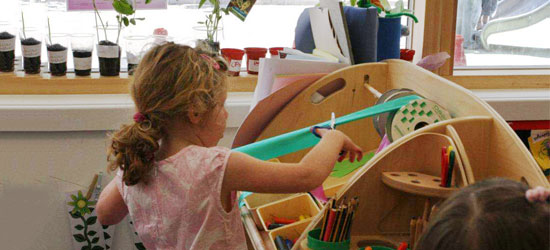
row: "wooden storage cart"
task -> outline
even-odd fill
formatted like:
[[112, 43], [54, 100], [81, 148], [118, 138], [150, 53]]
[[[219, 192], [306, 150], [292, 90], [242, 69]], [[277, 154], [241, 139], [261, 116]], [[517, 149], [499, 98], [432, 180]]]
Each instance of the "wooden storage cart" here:
[[[389, 60], [384, 62], [356, 65], [337, 71], [322, 78], [304, 90], [282, 109], [263, 131], [257, 140], [261, 140], [329, 120], [332, 111], [339, 117], [371, 106], [378, 100], [365, 86], [365, 82], [381, 92], [403, 88], [411, 89], [423, 97], [435, 102], [451, 113], [452, 119], [439, 122], [419, 129], [396, 140], [355, 172], [331, 185], [342, 184], [342, 189], [335, 194], [339, 203], [344, 197], [358, 197], [361, 204], [357, 211], [351, 231], [351, 249], [376, 241], [392, 246], [409, 239], [410, 218], [422, 214], [426, 198], [431, 200], [444, 198], [458, 188], [440, 188], [435, 181], [440, 175], [440, 151], [442, 146], [452, 145], [457, 153], [457, 164], [453, 176], [453, 181], [459, 188], [490, 177], [503, 177], [526, 183], [531, 186], [550, 186], [548, 181], [529, 152], [506, 122], [486, 103], [475, 96], [468, 90], [430, 72], [402, 60]], [[375, 129], [371, 117], [337, 127], [349, 136], [365, 150], [374, 150], [379, 146], [381, 139]], [[250, 213], [246, 208], [242, 208], [246, 231], [255, 249], [274, 249], [267, 231], [259, 231], [252, 221]], [[338, 90], [329, 94], [319, 103], [312, 103], [312, 96], [332, 85]], [[279, 157], [280, 162], [297, 162], [306, 154], [306, 150]], [[313, 218], [304, 232], [319, 226], [322, 212]], [[306, 233], [303, 233], [293, 249], [298, 249], [305, 245]]]

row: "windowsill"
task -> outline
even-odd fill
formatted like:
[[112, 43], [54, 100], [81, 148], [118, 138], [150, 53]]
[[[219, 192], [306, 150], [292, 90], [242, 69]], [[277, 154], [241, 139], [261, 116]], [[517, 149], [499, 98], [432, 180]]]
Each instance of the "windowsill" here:
[[[5, 95], [0, 98], [0, 116], [3, 120], [0, 124], [0, 131], [6, 132], [17, 131], [102, 131], [118, 129], [121, 124], [130, 122], [134, 110], [132, 100], [127, 94], [106, 94], [102, 95]], [[550, 89], [512, 90], [473, 90], [474, 94], [487, 102], [506, 120], [511, 121], [534, 120], [550, 120]], [[225, 105], [229, 113], [227, 128], [238, 128], [248, 113], [253, 96], [253, 92], [230, 92]]]
[[[14, 73], [0, 73], [0, 95], [51, 95], [74, 94], [128, 94], [128, 80], [132, 78], [126, 73], [122, 73], [117, 77], [101, 77], [97, 72], [88, 77], [79, 77], [71, 73], [61, 77], [53, 77], [46, 73], [34, 75], [26, 75], [22, 72]], [[257, 75], [249, 75], [245, 72], [241, 72], [240, 77], [229, 77], [228, 88], [229, 92], [247, 92], [254, 91], [257, 80]]]

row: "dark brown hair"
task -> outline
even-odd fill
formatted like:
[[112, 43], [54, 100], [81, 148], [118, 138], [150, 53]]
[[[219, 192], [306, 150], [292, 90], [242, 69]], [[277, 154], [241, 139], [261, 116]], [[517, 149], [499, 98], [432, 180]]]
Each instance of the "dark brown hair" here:
[[457, 192], [445, 201], [429, 224], [428, 228], [416, 245], [416, 250], [524, 250], [550, 250], [550, 207], [548, 203], [537, 202], [531, 203], [524, 197], [528, 187], [521, 183], [501, 178], [496, 178], [476, 183]]
[[109, 170], [113, 171], [119, 168], [123, 171], [123, 182], [128, 186], [137, 184], [141, 182], [147, 183], [147, 178], [154, 165], [154, 154], [159, 150], [159, 141], [166, 136], [165, 125], [175, 119], [182, 119], [187, 122], [187, 112], [192, 108], [195, 113], [202, 115], [212, 110], [218, 103], [221, 95], [226, 92], [226, 74], [227, 66], [224, 60], [212, 54], [185, 46], [172, 43], [167, 43], [152, 48], [144, 57], [137, 68], [130, 86], [131, 95], [136, 106], [136, 111], [142, 114], [142, 119], [128, 125], [124, 125], [117, 131], [110, 136], [112, 142], [108, 154]]

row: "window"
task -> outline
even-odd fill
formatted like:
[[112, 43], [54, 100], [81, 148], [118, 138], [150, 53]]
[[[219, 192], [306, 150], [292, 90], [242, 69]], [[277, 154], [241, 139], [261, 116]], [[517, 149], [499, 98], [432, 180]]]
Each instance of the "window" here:
[[530, 68], [550, 67], [550, 18], [550, 2], [546, 0], [484, 0], [480, 1], [468, 0], [458, 0], [456, 26], [455, 69], [499, 67]]
[[[249, 47], [292, 47], [294, 38], [294, 28], [299, 15], [307, 8], [317, 5], [319, 0], [258, 0], [244, 23], [232, 15], [224, 16], [221, 22], [222, 27], [218, 36], [221, 48], [228, 47], [240, 48]], [[145, 21], [138, 21], [137, 26], [132, 26], [123, 30], [119, 42], [122, 46], [122, 55], [121, 70], [126, 70], [125, 50], [128, 36], [149, 36], [155, 28], [165, 28], [173, 39], [178, 42], [187, 43], [206, 36], [198, 21], [203, 21], [205, 15], [211, 10], [208, 6], [198, 9], [199, 0], [168, 0], [167, 10], [138, 10], [136, 17], [144, 17]], [[4, 16], [19, 28], [21, 27], [21, 10], [25, 15], [26, 28], [35, 27], [42, 31], [43, 37], [47, 35], [47, 20], [49, 16], [52, 33], [87, 33], [96, 34], [94, 16], [93, 11], [66, 11], [66, 0], [6, 0], [2, 0], [2, 8], [5, 12], [1, 11], [0, 16]], [[101, 11], [101, 17], [112, 27], [107, 34], [111, 41], [116, 39], [116, 20], [114, 11]], [[17, 40], [16, 45], [16, 59], [21, 57], [21, 49]], [[42, 60], [44, 67], [47, 60], [46, 49], [42, 49]], [[73, 68], [72, 56], [69, 52], [69, 57], [67, 61], [69, 70]], [[92, 67], [98, 69], [97, 57], [94, 53]], [[403, 37], [401, 44], [402, 48], [406, 47], [407, 38]], [[402, 18], [403, 25], [407, 25], [407, 18]], [[228, 0], [222, 1], [222, 6], [226, 5]], [[390, 2], [393, 6], [397, 0], [391, 0]], [[405, 7], [408, 7], [408, 1], [405, 1]], [[349, 6], [349, 0], [344, 4]]]

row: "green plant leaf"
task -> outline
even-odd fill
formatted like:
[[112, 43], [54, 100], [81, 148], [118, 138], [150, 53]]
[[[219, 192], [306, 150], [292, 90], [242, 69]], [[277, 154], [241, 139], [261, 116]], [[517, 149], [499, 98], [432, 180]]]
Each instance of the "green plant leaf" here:
[[142, 17], [143, 18], [133, 18], [133, 19], [142, 21], [146, 19]]
[[84, 246], [80, 249], [83, 250], [91, 250], [90, 246], [86, 245], [87, 246]]
[[97, 219], [97, 217], [96, 216], [92, 216], [90, 217], [86, 220], [86, 224], [88, 225], [92, 225], [96, 223]]
[[77, 225], [76, 224], [75, 229], [79, 230], [82, 230], [84, 227], [81, 225]]
[[123, 17], [122, 20], [125, 26], [129, 26], [129, 19], [127, 17]]
[[89, 236], [93, 236], [96, 235], [97, 232], [92, 230], [87, 233]]
[[131, 4], [126, 0], [114, 0], [112, 4], [112, 5], [116, 12], [126, 15], [131, 15], [135, 12]]
[[104, 250], [104, 248], [100, 246], [96, 246], [98, 245], [94, 246], [91, 250]]
[[146, 4], [148, 4], [152, 1], [150, 0], [146, 0], [145, 3]]
[[201, 8], [204, 4], [206, 1], [207, 0], [200, 0], [199, 4], [199, 8]]
[[94, 237], [96, 238], [92, 238], [94, 239], [90, 242], [94, 244], [98, 242], [99, 241], [99, 237]]
[[76, 241], [78, 242], [82, 242], [86, 241], [86, 239], [84, 235], [80, 234], [74, 234], [73, 236]]
[[136, 25], [136, 22], [134, 18], [132, 18], [129, 20], [131, 24]]
[[138, 250], [146, 250], [145, 245], [144, 247], [143, 243], [139, 242], [141, 243], [136, 243], [135, 245]]

